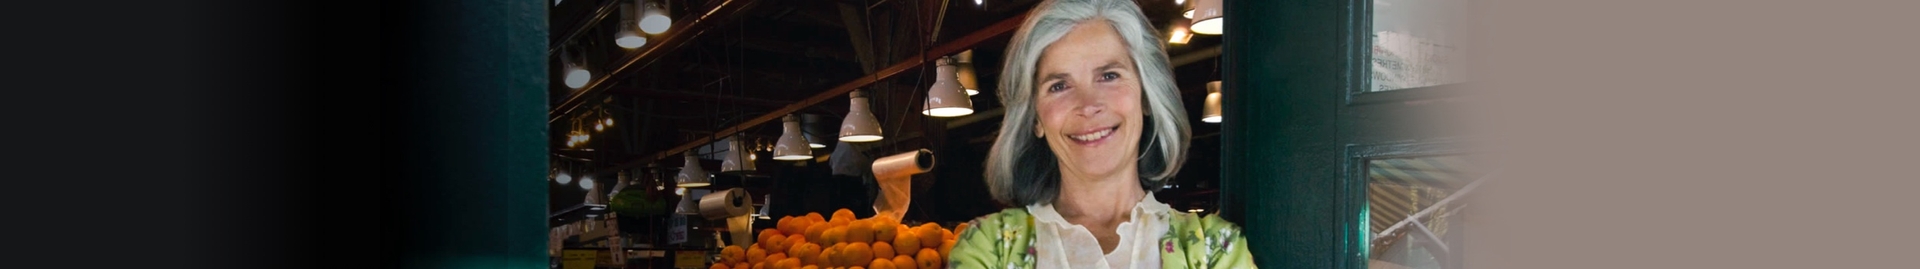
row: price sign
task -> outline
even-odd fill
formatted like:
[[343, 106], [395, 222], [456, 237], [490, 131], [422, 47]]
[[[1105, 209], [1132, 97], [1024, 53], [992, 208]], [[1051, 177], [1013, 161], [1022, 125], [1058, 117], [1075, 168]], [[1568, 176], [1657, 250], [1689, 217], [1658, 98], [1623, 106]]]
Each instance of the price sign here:
[[673, 214], [670, 219], [670, 228], [668, 232], [668, 240], [670, 244], [676, 244], [685, 243], [688, 239], [687, 224], [688, 220], [685, 215]]
[[707, 268], [706, 263], [707, 253], [702, 251], [677, 251], [675, 259], [675, 268]]

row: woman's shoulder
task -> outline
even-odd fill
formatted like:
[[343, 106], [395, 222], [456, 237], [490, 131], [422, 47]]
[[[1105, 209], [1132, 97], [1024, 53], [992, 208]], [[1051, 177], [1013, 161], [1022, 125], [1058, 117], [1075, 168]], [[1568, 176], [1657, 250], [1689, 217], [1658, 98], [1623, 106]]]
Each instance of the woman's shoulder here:
[[1015, 207], [978, 217], [968, 222], [968, 227], [959, 234], [955, 244], [948, 257], [948, 268], [1031, 268], [1034, 263], [1031, 246], [1033, 237], [1031, 216], [1024, 207]]

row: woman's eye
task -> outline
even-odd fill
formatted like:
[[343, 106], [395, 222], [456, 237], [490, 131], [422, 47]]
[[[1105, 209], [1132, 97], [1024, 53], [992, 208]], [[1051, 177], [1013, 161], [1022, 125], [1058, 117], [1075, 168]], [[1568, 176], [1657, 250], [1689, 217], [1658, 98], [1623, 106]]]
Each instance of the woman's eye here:
[[1062, 83], [1053, 83], [1048, 86], [1047, 91], [1050, 92], [1056, 92], [1060, 91], [1064, 89]]
[[1114, 72], [1106, 72], [1108, 73], [1103, 73], [1101, 76], [1102, 81], [1111, 81], [1119, 78], [1119, 74]]

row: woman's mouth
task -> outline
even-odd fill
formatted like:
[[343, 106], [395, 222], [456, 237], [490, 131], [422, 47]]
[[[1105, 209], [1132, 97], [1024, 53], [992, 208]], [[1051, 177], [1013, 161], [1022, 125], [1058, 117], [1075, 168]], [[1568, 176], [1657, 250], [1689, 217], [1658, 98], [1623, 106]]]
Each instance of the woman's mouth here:
[[1117, 126], [1104, 128], [1078, 134], [1068, 135], [1069, 139], [1082, 144], [1090, 144], [1102, 141], [1112, 135], [1117, 128]]

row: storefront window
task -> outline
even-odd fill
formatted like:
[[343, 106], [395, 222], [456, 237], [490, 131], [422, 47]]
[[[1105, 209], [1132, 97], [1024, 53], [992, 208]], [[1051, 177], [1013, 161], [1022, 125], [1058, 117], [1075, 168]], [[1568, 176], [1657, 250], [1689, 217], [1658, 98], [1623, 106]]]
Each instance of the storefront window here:
[[1445, 155], [1441, 156], [1372, 159], [1367, 161], [1365, 170], [1368, 202], [1367, 212], [1370, 235], [1368, 268], [1417, 268], [1426, 269], [1459, 268], [1461, 210], [1466, 208], [1459, 198], [1469, 195], [1478, 176], [1477, 169], [1464, 155]]
[[1464, 36], [1459, 30], [1464, 24], [1463, 10], [1468, 4], [1468, 0], [1372, 0], [1371, 63], [1371, 85], [1366, 91], [1376, 92], [1435, 86], [1465, 82], [1464, 69], [1458, 67], [1462, 62]]

